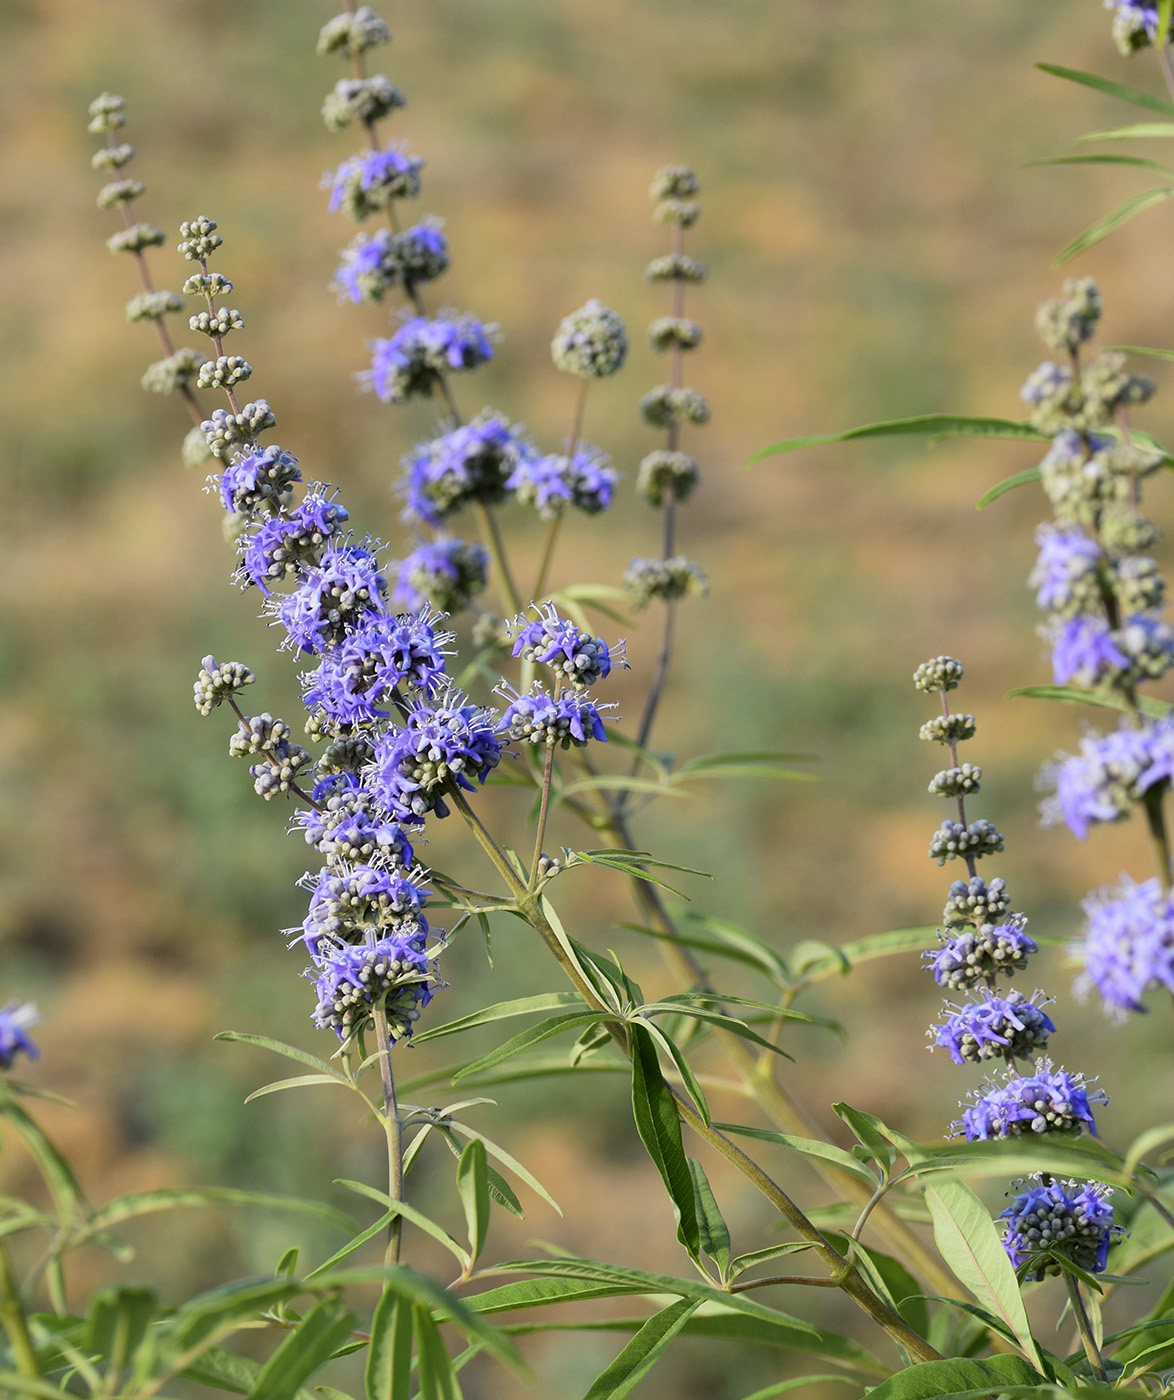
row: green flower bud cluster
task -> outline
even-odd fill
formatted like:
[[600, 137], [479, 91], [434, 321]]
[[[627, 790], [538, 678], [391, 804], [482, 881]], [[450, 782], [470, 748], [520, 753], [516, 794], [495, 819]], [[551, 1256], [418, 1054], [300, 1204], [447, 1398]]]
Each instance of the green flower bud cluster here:
[[254, 443], [261, 433], [276, 426], [276, 418], [267, 400], [260, 399], [247, 403], [236, 413], [221, 409], [213, 411], [210, 418], [200, 426], [209, 451], [216, 457], [221, 458], [231, 449]]
[[213, 655], [203, 657], [200, 671], [194, 686], [194, 699], [196, 707], [202, 715], [208, 715], [229, 695], [254, 682], [256, 676], [247, 666], [238, 662], [218, 663]]
[[928, 790], [932, 796], [954, 797], [979, 791], [981, 783], [982, 769], [975, 765], [965, 763], [953, 768], [937, 773], [929, 783]]
[[959, 713], [937, 716], [923, 724], [919, 732], [919, 737], [925, 741], [934, 741], [945, 744], [952, 744], [964, 741], [974, 737], [976, 730], [975, 715]]
[[698, 323], [687, 318], [670, 316], [656, 319], [649, 326], [648, 330], [650, 342], [654, 351], [661, 353], [671, 349], [691, 350], [696, 348], [702, 340], [702, 328]]
[[[193, 426], [185, 436], [181, 450], [182, 463], [188, 469], [196, 469], [210, 461], [213, 455], [207, 444], [203, 430], [200, 426]], [[230, 520], [235, 517], [225, 517]]]
[[187, 295], [200, 295], [209, 298], [231, 294], [235, 286], [228, 278], [217, 272], [207, 273], [193, 274], [186, 279], [182, 287], [183, 293]]
[[1103, 309], [1103, 301], [1094, 278], [1078, 278], [1064, 281], [1061, 297], [1044, 301], [1037, 310], [1036, 329], [1044, 343], [1058, 351], [1073, 352], [1094, 335]]
[[672, 281], [700, 283], [706, 279], [708, 272], [706, 265], [683, 254], [665, 254], [652, 259], [645, 269], [645, 280], [652, 282], [661, 281]]
[[913, 675], [913, 684], [917, 689], [928, 693], [937, 692], [945, 692], [956, 689], [964, 674], [964, 669], [961, 662], [955, 658], [943, 655], [929, 660], [918, 666]]
[[635, 608], [643, 608], [653, 600], [666, 601], [678, 599], [689, 595], [703, 597], [709, 595], [709, 577], [699, 565], [683, 556], [670, 558], [636, 558], [631, 561], [622, 580], [623, 588], [632, 597]]
[[323, 776], [330, 776], [345, 772], [357, 774], [374, 760], [375, 752], [370, 740], [360, 733], [338, 738], [332, 741], [323, 752], [316, 765], [318, 773]]
[[710, 412], [708, 403], [702, 394], [691, 388], [666, 385], [657, 386], [643, 397], [640, 404], [640, 413], [645, 422], [654, 427], [666, 428], [675, 421], [686, 421], [699, 426], [709, 422]]
[[352, 58], [382, 43], [390, 42], [391, 34], [387, 24], [368, 6], [362, 5], [352, 13], [338, 14], [321, 28], [316, 51], [321, 56], [337, 53], [343, 56]]
[[700, 185], [693, 171], [688, 166], [670, 165], [659, 170], [654, 178], [650, 191], [651, 197], [658, 201], [653, 216], [655, 222], [674, 224], [687, 228], [695, 224], [700, 215], [700, 207], [693, 198], [699, 193]]
[[169, 291], [151, 291], [139, 293], [128, 302], [126, 308], [126, 318], [129, 323], [147, 320], [159, 320], [165, 315], [183, 310], [183, 301], [176, 293]]
[[92, 134], [102, 134], [115, 131], [125, 125], [125, 99], [121, 96], [109, 93], [103, 93], [89, 105], [89, 115], [91, 119], [86, 129]]
[[191, 317], [189, 321], [190, 328], [210, 337], [221, 338], [233, 331], [244, 328], [244, 320], [238, 310], [225, 308], [219, 308], [214, 311], [203, 311]]
[[117, 208], [127, 204], [139, 197], [145, 192], [145, 185], [137, 179], [127, 178], [106, 184], [100, 190], [96, 199], [98, 206], [105, 209]]
[[91, 163], [93, 168], [98, 171], [109, 172], [122, 168], [134, 157], [135, 149], [128, 143], [100, 148], [91, 155]]
[[380, 74], [365, 78], [349, 78], [339, 80], [323, 102], [322, 115], [327, 128], [338, 132], [357, 120], [369, 123], [385, 118], [393, 111], [404, 106], [406, 101], [400, 89], [385, 75]]
[[627, 355], [628, 343], [625, 327], [617, 313], [595, 298], [560, 321], [551, 345], [552, 360], [558, 369], [587, 378], [601, 378], [610, 376], [620, 369]]
[[213, 360], [206, 360], [200, 367], [197, 381], [200, 388], [232, 388], [235, 384], [252, 377], [252, 366], [240, 356], [220, 356]]
[[668, 499], [683, 502], [691, 495], [699, 479], [699, 467], [695, 460], [684, 452], [659, 449], [647, 454], [640, 463], [636, 483], [636, 491], [650, 506], [659, 507]]
[[181, 241], [177, 249], [186, 260], [203, 262], [222, 245], [223, 240], [215, 231], [218, 226], [216, 221], [201, 215], [194, 220], [182, 222], [180, 226]]
[[127, 252], [140, 255], [146, 248], [161, 246], [168, 240], [164, 230], [145, 222], [140, 222], [118, 232], [107, 239], [107, 246], [112, 253]]
[[1004, 850], [1003, 837], [988, 820], [981, 818], [964, 825], [950, 820], [944, 822], [931, 840], [929, 855], [939, 865], [957, 858], [976, 860], [990, 854], [1000, 853]]
[[178, 350], [171, 355], [150, 365], [143, 375], [141, 381], [142, 387], [149, 392], [164, 394], [186, 387], [207, 362], [207, 357], [197, 350], [185, 347]]
[[288, 741], [292, 731], [285, 721], [268, 713], [248, 718], [246, 727], [238, 727], [229, 738], [229, 755], [235, 757], [249, 756], [272, 752]]

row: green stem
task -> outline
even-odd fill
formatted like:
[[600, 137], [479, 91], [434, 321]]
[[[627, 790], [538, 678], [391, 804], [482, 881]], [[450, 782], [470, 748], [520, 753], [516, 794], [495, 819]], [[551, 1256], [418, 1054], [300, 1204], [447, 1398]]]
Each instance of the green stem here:
[[503, 598], [516, 616], [523, 611], [523, 604], [511, 571], [509, 565], [504, 543], [497, 520], [491, 507], [482, 502], [477, 502], [476, 508], [489, 544], [490, 552], [496, 569]]
[[15, 1356], [19, 1373], [29, 1379], [42, 1379], [42, 1371], [28, 1329], [24, 1307], [12, 1274], [6, 1250], [0, 1244], [0, 1324], [7, 1335]]
[[537, 822], [534, 848], [530, 873], [529, 886], [532, 891], [537, 887], [544, 838], [549, 810], [549, 802], [552, 782], [554, 753], [553, 746], [548, 744], [545, 752], [539, 813]]
[[1163, 806], [1164, 785], [1159, 784], [1147, 790], [1144, 799], [1147, 823], [1157, 872], [1164, 892], [1169, 892], [1171, 885], [1171, 854]]
[[[380, 1071], [383, 1093], [384, 1119], [388, 1158], [388, 1194], [393, 1201], [403, 1200], [403, 1126], [399, 1112], [391, 1053], [391, 1044], [386, 1012], [382, 1006], [375, 1010], [374, 1019], [377, 1043], [380, 1053]], [[402, 1217], [396, 1216], [388, 1226], [388, 1240], [385, 1252], [385, 1263], [389, 1266], [398, 1264], [400, 1259], [402, 1232]]]
[[[801, 1238], [808, 1242], [836, 1282], [891, 1338], [919, 1360], [941, 1359], [939, 1354], [874, 1293], [864, 1278], [835, 1249], [792, 1199], [759, 1165], [727, 1137], [705, 1120], [679, 1092], [669, 1086], [681, 1120], [743, 1175], [774, 1206]], [[519, 913], [542, 938], [579, 994], [591, 1009], [610, 1013], [544, 914], [539, 897], [527, 891], [515, 870], [470, 807], [465, 795], [458, 790], [451, 796], [516, 899]], [[630, 1058], [629, 1038], [620, 1019], [605, 1023], [617, 1046]]]
[[1094, 1376], [1098, 1381], [1107, 1382], [1107, 1374], [1104, 1363], [1094, 1337], [1091, 1322], [1079, 1283], [1073, 1275], [1065, 1272], [1065, 1280], [1083, 1346]]
[[552, 520], [547, 535], [544, 551], [537, 575], [532, 595], [536, 601], [541, 600], [550, 569], [561, 528], [562, 521], [565, 511], [560, 509]]
[[1174, 66], [1172, 66], [1168, 42], [1161, 42], [1155, 45], [1161, 70], [1172, 100], [1174, 100]]

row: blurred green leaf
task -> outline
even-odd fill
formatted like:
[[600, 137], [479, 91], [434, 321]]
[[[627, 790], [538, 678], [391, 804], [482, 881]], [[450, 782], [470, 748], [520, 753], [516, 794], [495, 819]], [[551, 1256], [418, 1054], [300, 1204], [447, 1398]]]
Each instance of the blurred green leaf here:
[[1029, 423], [986, 417], [939, 414], [932, 414], [904, 419], [884, 421], [835, 433], [794, 439], [778, 443], [762, 450], [753, 456], [747, 465], [752, 465], [769, 456], [813, 446], [873, 438], [904, 436], [926, 436], [937, 439], [961, 436], [974, 436], [1046, 442], [1046, 437]]
[[85, 1207], [84, 1195], [71, 1167], [61, 1152], [39, 1125], [0, 1083], [0, 1119], [9, 1124], [22, 1140], [37, 1166], [52, 1196], [57, 1210], [67, 1222]]
[[1066, 80], [1092, 88], [1105, 94], [1170, 117], [1174, 117], [1174, 104], [1121, 84], [1086, 72], [1037, 61], [1035, 66], [1041, 71]]
[[1039, 480], [1041, 475], [1040, 467], [1034, 467], [1016, 473], [1000, 482], [985, 493], [976, 504], [976, 510], [981, 510], [1010, 491], [1019, 487]]
[[243, 1395], [251, 1390], [261, 1369], [259, 1362], [218, 1347], [209, 1347], [198, 1359], [180, 1373], [185, 1377], [205, 1386]]
[[795, 1378], [770, 1385], [742, 1398], [742, 1400], [775, 1400], [773, 1398], [810, 1385], [837, 1382], [859, 1386], [860, 1382], [852, 1377], [839, 1374], [819, 1374]]
[[[1122, 696], [1114, 694], [1088, 690], [1073, 686], [1040, 685], [1018, 688], [1008, 692], [1006, 698], [1030, 698], [1059, 701], [1070, 704], [1080, 704], [1129, 712], [1129, 706]], [[1160, 718], [1168, 714], [1171, 708], [1170, 703], [1149, 695], [1138, 695], [1137, 700], [1139, 709], [1146, 715], [1153, 718]]]
[[159, 1310], [159, 1297], [155, 1289], [123, 1285], [116, 1285], [99, 1290], [92, 1299], [84, 1342], [85, 1349], [106, 1361], [113, 1376], [120, 1377], [145, 1336], [147, 1329]]
[[326, 1298], [312, 1307], [293, 1332], [289, 1333], [263, 1365], [249, 1393], [248, 1400], [293, 1400], [303, 1382], [317, 1370], [348, 1340], [357, 1320], [341, 1298]]
[[646, 1322], [610, 1365], [595, 1379], [583, 1400], [622, 1400], [649, 1371], [700, 1304], [698, 1300], [683, 1298], [671, 1304]]
[[1131, 346], [1114, 346], [1108, 348], [1119, 353], [1149, 356], [1169, 360], [1174, 360], [1174, 350]]
[[850, 970], [859, 964], [879, 958], [914, 951], [936, 940], [936, 927], [927, 926], [894, 930], [870, 936], [842, 945], [830, 954], [805, 968], [802, 974], [804, 982], [812, 983]]
[[[292, 1088], [319, 1085], [328, 1085], [340, 1083], [338, 1076], [320, 1073], [292, 1077], [272, 1082], [252, 1091], [244, 1100], [246, 1104], [267, 1095]], [[344, 1081], [346, 1088], [354, 1087]]]
[[214, 1040], [243, 1043], [270, 1050], [282, 1056], [305, 1064], [349, 1086], [350, 1081], [344, 1073], [318, 1057], [300, 1049], [268, 1037], [236, 1032], [229, 1031], [217, 1033]]
[[258, 1207], [311, 1216], [328, 1222], [351, 1234], [359, 1227], [351, 1217], [324, 1202], [264, 1192], [249, 1191], [228, 1187], [175, 1187], [128, 1194], [114, 1199], [93, 1213], [82, 1228], [82, 1238], [126, 1220], [170, 1209], [220, 1205]]
[[796, 760], [811, 762], [812, 758], [808, 755], [774, 752], [754, 752], [732, 753], [701, 756], [681, 763], [672, 770], [670, 780], [674, 782], [698, 778], [740, 777], [806, 781], [816, 781], [816, 775], [783, 766], [788, 762]]
[[1062, 250], [1055, 259], [1055, 263], [1061, 266], [1072, 260], [1133, 218], [1146, 210], [1174, 197], [1174, 187], [1159, 187], [1130, 197], [1124, 201], [1108, 214], [1088, 227]]
[[1174, 172], [1158, 162], [1146, 158], [1103, 153], [1042, 158], [1022, 162], [1025, 167], [1060, 165], [1109, 165], [1139, 168], [1174, 177]]
[[1083, 134], [1075, 139], [1080, 142], [1088, 142], [1102, 140], [1140, 139], [1161, 139], [1174, 137], [1174, 123], [1141, 123], [1127, 126]]

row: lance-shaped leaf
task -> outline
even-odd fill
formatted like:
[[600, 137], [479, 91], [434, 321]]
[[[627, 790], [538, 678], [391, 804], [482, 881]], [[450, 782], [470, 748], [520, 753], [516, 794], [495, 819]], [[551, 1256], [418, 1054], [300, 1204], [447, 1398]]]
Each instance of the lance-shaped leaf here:
[[326, 1298], [315, 1305], [286, 1337], [262, 1367], [248, 1395], [248, 1400], [293, 1400], [303, 1383], [349, 1340], [357, 1321], [341, 1298]]
[[696, 1212], [698, 1218], [701, 1250], [717, 1264], [720, 1277], [724, 1282], [730, 1266], [731, 1240], [729, 1229], [723, 1217], [701, 1163], [689, 1157], [688, 1165], [693, 1178]]
[[721, 1131], [772, 1143], [789, 1148], [802, 1154], [817, 1159], [860, 1178], [874, 1189], [878, 1184], [877, 1174], [851, 1153], [834, 1144], [761, 1128], [723, 1122], [715, 1125]]
[[990, 417], [941, 414], [930, 414], [861, 426], [836, 433], [817, 435], [783, 441], [762, 450], [750, 459], [749, 466], [767, 457], [809, 447], [857, 440], [909, 436], [922, 436], [940, 440], [952, 437], [971, 436], [1034, 441], [1047, 441], [1046, 437], [1029, 423]]
[[474, 1264], [484, 1247], [488, 1231], [490, 1204], [488, 1169], [485, 1146], [482, 1141], [473, 1138], [460, 1154], [457, 1173], [457, 1185], [467, 1223], [470, 1259]]
[[245, 1033], [228, 1031], [219, 1033], [214, 1038], [214, 1040], [248, 1044], [270, 1050], [282, 1056], [307, 1065], [345, 1084], [350, 1084], [348, 1077], [339, 1069], [318, 1057], [310, 1053], [272, 1038]]
[[1088, 142], [1104, 140], [1141, 139], [1162, 139], [1174, 137], [1174, 122], [1155, 123], [1140, 123], [1122, 127], [1086, 133], [1075, 139], [1081, 142]]
[[365, 1400], [409, 1400], [411, 1393], [411, 1359], [413, 1330], [412, 1305], [411, 1300], [393, 1290], [384, 1290], [372, 1316], [370, 1340], [365, 1370]]
[[1174, 186], [1163, 186], [1129, 197], [1108, 214], [1088, 227], [1061, 251], [1055, 259], [1056, 264], [1062, 266], [1102, 240], [1122, 225], [1146, 210], [1174, 197]]
[[[1040, 685], [1018, 688], [1007, 693], [1007, 698], [1031, 698], [1057, 701], [1070, 704], [1080, 704], [1126, 712], [1131, 709], [1125, 699], [1114, 693], [1088, 690], [1072, 686]], [[1138, 695], [1137, 702], [1142, 713], [1151, 718], [1161, 718], [1170, 712], [1171, 706], [1169, 702], [1147, 695]]]
[[649, 1319], [632, 1338], [616, 1358], [594, 1382], [586, 1393], [584, 1400], [622, 1400], [649, 1371], [700, 1305], [698, 1300], [682, 1298]]
[[415, 1305], [413, 1309], [418, 1366], [419, 1400], [461, 1400], [461, 1392], [452, 1364], [431, 1314], [426, 1307]]
[[1012, 490], [1039, 480], [1041, 476], [1041, 471], [1040, 467], [1033, 467], [1016, 473], [1006, 478], [987, 491], [976, 503], [976, 509], [981, 510]]
[[1145, 169], [1174, 178], [1174, 172], [1158, 162], [1142, 157], [1102, 153], [1042, 158], [1022, 162], [1025, 167], [1060, 165], [1103, 165], [1120, 166]]
[[593, 1011], [565, 1013], [548, 1019], [519, 1033], [478, 1059], [460, 1068], [452, 1077], [453, 1084], [470, 1075], [492, 1067], [561, 1032], [591, 1024], [607, 1019], [606, 1014]]
[[660, 1174], [673, 1204], [678, 1222], [678, 1237], [693, 1259], [699, 1258], [700, 1234], [695, 1205], [693, 1182], [683, 1147], [677, 1103], [662, 1075], [653, 1038], [646, 1027], [633, 1023], [630, 1027], [632, 1054], [632, 1104], [637, 1130], [650, 1157]]
[[439, 1242], [454, 1255], [463, 1268], [468, 1268], [471, 1262], [467, 1251], [440, 1225], [409, 1204], [401, 1200], [394, 1200], [384, 1192], [363, 1183], [346, 1179], [336, 1179], [334, 1184], [344, 1186], [385, 1206], [387, 1214], [393, 1218], [399, 1216], [413, 1224]]
[[897, 1374], [870, 1392], [870, 1400], [926, 1400], [930, 1397], [950, 1396], [957, 1400], [967, 1397], [979, 1400], [994, 1393], [1005, 1395], [1013, 1385], [1029, 1386], [1035, 1395], [1066, 1394], [1047, 1384], [1042, 1375], [1021, 1358], [1007, 1354], [980, 1361], [948, 1360], [919, 1363]]
[[420, 1044], [430, 1040], [446, 1037], [482, 1025], [519, 1016], [568, 1007], [584, 1007], [583, 999], [575, 992], [555, 992], [508, 1000], [480, 1010], [433, 1028], [413, 1034], [413, 1044]]
[[935, 942], [936, 929], [930, 925], [889, 931], [859, 939], [821, 953], [801, 969], [801, 980], [806, 983], [814, 983], [833, 976], [846, 974], [859, 964], [880, 958], [911, 952]]
[[1174, 118], [1174, 104], [1122, 84], [1083, 71], [1041, 62], [1034, 65], [1043, 72], [1090, 88], [1168, 117]]
[[228, 1187], [174, 1187], [134, 1193], [116, 1198], [94, 1212], [80, 1230], [77, 1238], [86, 1239], [126, 1220], [165, 1210], [205, 1206], [242, 1206], [266, 1208], [313, 1217], [328, 1222], [351, 1234], [358, 1228], [351, 1217], [324, 1202], [265, 1192], [250, 1191]]

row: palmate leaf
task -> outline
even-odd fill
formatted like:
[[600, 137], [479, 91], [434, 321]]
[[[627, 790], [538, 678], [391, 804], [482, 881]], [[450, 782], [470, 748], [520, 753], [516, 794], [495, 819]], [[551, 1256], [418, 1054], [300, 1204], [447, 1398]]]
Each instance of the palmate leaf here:
[[1174, 119], [1174, 104], [1135, 89], [1090, 73], [1038, 61], [1035, 66], [1040, 70], [1051, 75], [1092, 88], [1105, 94]]
[[649, 1371], [700, 1305], [700, 1300], [681, 1298], [645, 1322], [616, 1358], [592, 1384], [583, 1400], [622, 1400]]
[[803, 448], [864, 439], [907, 436], [923, 436], [939, 440], [952, 437], [973, 436], [1045, 442], [1047, 438], [1029, 423], [990, 417], [941, 414], [932, 414], [871, 424], [836, 433], [797, 438], [775, 444], [756, 453], [746, 465], [752, 465], [767, 457]]
[[1129, 197], [1108, 214], [1088, 227], [1062, 250], [1054, 260], [1057, 265], [1062, 266], [1102, 240], [1122, 225], [1146, 210], [1174, 197], [1174, 186], [1162, 186]]

